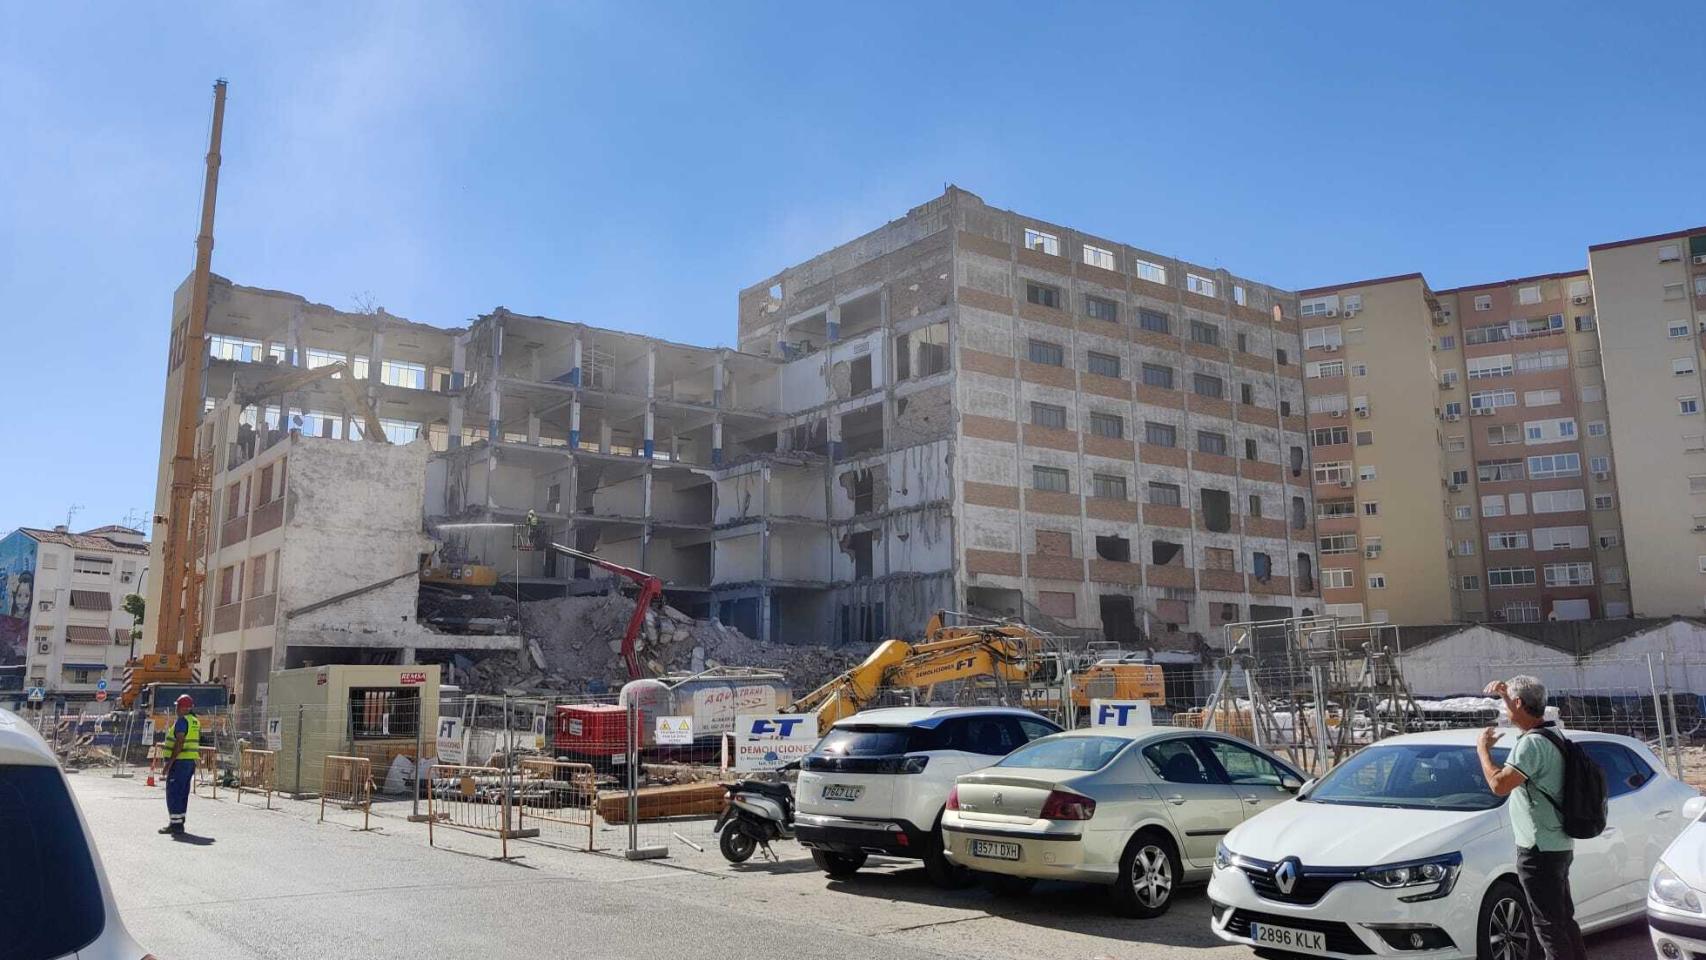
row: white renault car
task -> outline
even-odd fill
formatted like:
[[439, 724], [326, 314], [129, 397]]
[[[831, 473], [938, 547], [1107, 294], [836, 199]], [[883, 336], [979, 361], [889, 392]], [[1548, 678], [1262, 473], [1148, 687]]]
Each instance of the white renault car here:
[[838, 721], [802, 761], [796, 792], [796, 836], [820, 868], [834, 878], [848, 877], [862, 866], [869, 854], [922, 859], [932, 881], [945, 886], [957, 884], [966, 874], [944, 856], [940, 821], [956, 777], [989, 766], [1019, 746], [1059, 731], [1058, 725], [1028, 710], [999, 707], [923, 707], [868, 710]]
[[0, 953], [10, 960], [150, 960], [128, 934], [120, 918], [106, 875], [56, 757], [36, 731], [13, 713], [0, 708], [0, 861], [6, 864], [7, 879], [0, 879], [0, 917], [8, 918], [0, 937]]
[[1682, 807], [1687, 826], [1664, 852], [1652, 874], [1647, 896], [1648, 925], [1656, 952], [1663, 960], [1695, 960], [1706, 956], [1706, 823], [1699, 822], [1706, 811], [1706, 797], [1695, 797]]
[[[1515, 877], [1515, 847], [1506, 804], [1486, 787], [1474, 746], [1479, 730], [1457, 730], [1396, 736], [1365, 748], [1288, 800], [1235, 828], [1223, 841], [1209, 885], [1213, 929], [1222, 939], [1258, 947], [1258, 953], [1330, 957], [1402, 956], [1446, 960], [1524, 960], [1531, 939], [1527, 903]], [[1660, 762], [1641, 741], [1616, 735], [1570, 732], [1604, 771], [1609, 795], [1607, 828], [1600, 837], [1576, 842], [1571, 881], [1579, 924], [1589, 932], [1638, 918], [1644, 909], [1649, 877], [1662, 852], [1684, 826], [1684, 806], [1697, 791], [1663, 772]], [[1497, 742], [1493, 756], [1501, 761], [1516, 741], [1514, 727]]]

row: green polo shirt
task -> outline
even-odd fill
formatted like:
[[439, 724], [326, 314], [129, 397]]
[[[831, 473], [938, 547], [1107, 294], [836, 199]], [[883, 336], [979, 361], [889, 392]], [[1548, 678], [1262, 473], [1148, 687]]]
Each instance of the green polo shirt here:
[[1559, 749], [1540, 733], [1532, 732], [1519, 737], [1505, 764], [1525, 774], [1526, 782], [1514, 790], [1509, 810], [1515, 841], [1519, 848], [1534, 848], [1548, 852], [1573, 850], [1573, 840], [1562, 829], [1560, 812], [1552, 800], [1562, 801], [1564, 784], [1564, 759]]

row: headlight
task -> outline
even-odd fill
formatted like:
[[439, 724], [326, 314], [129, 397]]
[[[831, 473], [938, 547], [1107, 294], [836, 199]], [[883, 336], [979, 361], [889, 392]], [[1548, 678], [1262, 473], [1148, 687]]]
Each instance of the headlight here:
[[1223, 842], [1217, 845], [1214, 863], [1214, 869], [1219, 870], [1223, 870], [1229, 868], [1232, 862], [1232, 853]]
[[1699, 895], [1683, 881], [1665, 864], [1661, 861], [1655, 869], [1650, 882], [1650, 895], [1655, 901], [1670, 907], [1695, 913], [1703, 912]]
[[1385, 889], [1427, 888], [1412, 895], [1399, 897], [1402, 902], [1417, 902], [1442, 898], [1449, 894], [1455, 883], [1462, 864], [1461, 853], [1452, 853], [1438, 857], [1367, 868], [1361, 875], [1361, 880]]

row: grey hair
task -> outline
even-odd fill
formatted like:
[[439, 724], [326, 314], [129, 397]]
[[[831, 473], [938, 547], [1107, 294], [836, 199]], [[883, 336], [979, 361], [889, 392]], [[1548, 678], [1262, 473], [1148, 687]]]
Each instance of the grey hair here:
[[1519, 703], [1525, 712], [1536, 718], [1543, 717], [1547, 698], [1546, 686], [1537, 678], [1527, 675], [1512, 677], [1506, 684], [1508, 695]]

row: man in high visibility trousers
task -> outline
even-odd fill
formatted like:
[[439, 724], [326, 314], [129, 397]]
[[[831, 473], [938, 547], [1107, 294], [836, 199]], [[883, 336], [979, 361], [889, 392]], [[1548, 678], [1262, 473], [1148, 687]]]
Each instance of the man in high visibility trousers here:
[[157, 831], [162, 834], [179, 835], [185, 833], [185, 818], [200, 746], [200, 721], [194, 710], [193, 699], [187, 694], [178, 696], [176, 703], [177, 718], [171, 732], [167, 735], [164, 756], [166, 767], [166, 798], [169, 816], [169, 825]]

